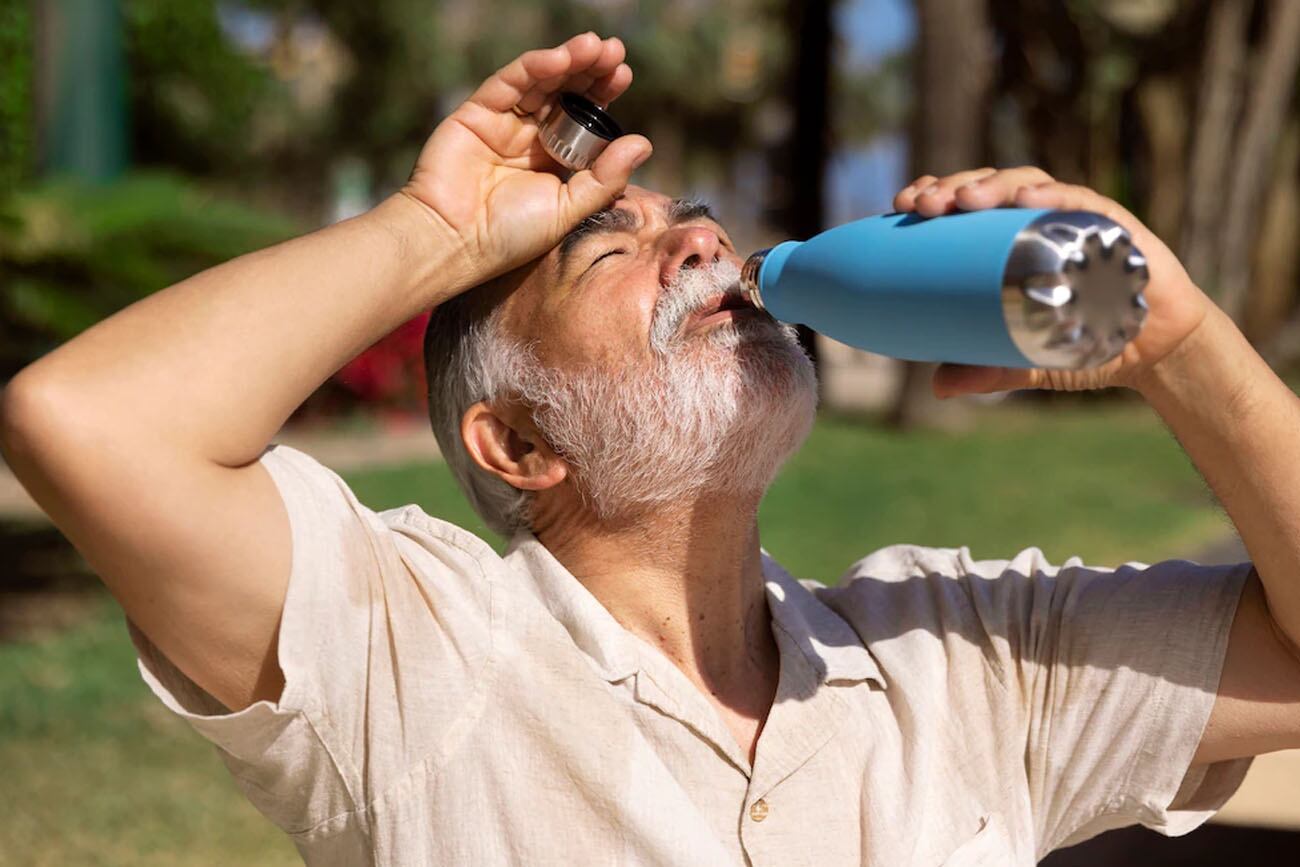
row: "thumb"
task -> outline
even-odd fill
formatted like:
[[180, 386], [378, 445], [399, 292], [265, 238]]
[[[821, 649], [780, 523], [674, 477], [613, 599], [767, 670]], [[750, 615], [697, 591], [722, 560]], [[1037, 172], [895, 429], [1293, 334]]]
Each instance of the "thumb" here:
[[652, 154], [652, 144], [642, 135], [625, 135], [612, 142], [600, 155], [590, 168], [573, 174], [565, 184], [565, 201], [562, 206], [561, 221], [568, 225], [572, 225], [607, 206], [624, 191], [632, 174]]

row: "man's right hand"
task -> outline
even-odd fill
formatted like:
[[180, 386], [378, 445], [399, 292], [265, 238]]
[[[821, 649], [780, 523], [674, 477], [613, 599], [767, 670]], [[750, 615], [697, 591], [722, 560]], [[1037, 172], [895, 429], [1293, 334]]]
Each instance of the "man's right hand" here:
[[556, 172], [561, 168], [544, 152], [538, 136], [539, 123], [554, 106], [552, 97], [562, 91], [575, 91], [604, 106], [622, 94], [631, 83], [632, 71], [624, 62], [623, 42], [588, 32], [574, 37], [555, 48], [526, 52], [489, 78], [436, 129], [423, 148], [404, 192], [430, 209], [460, 245], [467, 282], [462, 291], [544, 254], [583, 218], [608, 205], [624, 189], [633, 171], [651, 154], [651, 143], [641, 135], [625, 135], [610, 144], [589, 170], [577, 172], [565, 182]]

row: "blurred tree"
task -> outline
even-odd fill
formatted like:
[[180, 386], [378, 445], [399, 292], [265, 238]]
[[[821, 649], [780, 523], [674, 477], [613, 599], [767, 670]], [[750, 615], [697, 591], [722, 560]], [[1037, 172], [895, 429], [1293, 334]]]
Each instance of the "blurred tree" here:
[[106, 181], [119, 175], [126, 168], [127, 158], [121, 12], [118, 0], [49, 0], [36, 5], [37, 65], [36, 93], [41, 144], [41, 166], [46, 172]]
[[[782, 179], [769, 204], [769, 218], [777, 229], [787, 237], [805, 239], [823, 231], [826, 211], [826, 174], [832, 147], [832, 5], [832, 0], [792, 0], [787, 7], [785, 24], [792, 46], [793, 64], [787, 77], [786, 96], [793, 119], [790, 133], [774, 152], [773, 174]], [[798, 329], [801, 343], [818, 368], [819, 360], [815, 333], [801, 324]]]
[[269, 68], [239, 50], [222, 31], [214, 0], [190, 0], [181, 4], [164, 0], [123, 0], [130, 108], [132, 156], [136, 165], [157, 166], [204, 177], [255, 178], [261, 138], [256, 128], [259, 114], [290, 110]]
[[293, 227], [287, 221], [199, 192], [186, 182], [171, 176], [140, 175], [97, 186], [67, 180], [52, 182], [5, 197], [0, 206], [0, 383], [35, 358], [130, 303], [202, 269], [288, 237]]
[[1218, 265], [1218, 301], [1235, 320], [1242, 321], [1251, 277], [1255, 242], [1259, 235], [1261, 204], [1267, 186], [1275, 175], [1275, 158], [1278, 153], [1300, 63], [1300, 4], [1292, 0], [1274, 0], [1266, 7], [1265, 35], [1260, 44], [1231, 160]]
[[1284, 205], [1273, 212], [1283, 227], [1262, 225], [1266, 189], [1294, 184], [1294, 161], [1282, 158], [1283, 130], [1296, 118], [1292, 103], [1300, 52], [1300, 5], [1286, 0], [1210, 0], [1206, 2], [1083, 0], [1063, 4], [1032, 0], [990, 0], [1003, 51], [998, 93], [1010, 96], [1031, 143], [1030, 158], [1061, 179], [1087, 184], [1125, 203], [1180, 252], [1191, 273], [1256, 338], [1267, 337], [1296, 292], [1294, 281], [1272, 279], [1295, 271], [1295, 244], [1262, 242], [1267, 233], [1294, 238], [1298, 228]]
[[1213, 276], [1223, 189], [1227, 187], [1233, 139], [1243, 91], [1250, 11], [1254, 0], [1216, 0], [1211, 3], [1200, 66], [1202, 70], [1196, 112], [1196, 123], [1191, 144], [1187, 207], [1180, 248], [1181, 256], [1191, 275], [1200, 285], [1208, 286]]
[[460, 17], [454, 40], [475, 33], [469, 53], [468, 80], [476, 80], [519, 51], [541, 44], [550, 44], [587, 29], [622, 37], [637, 78], [632, 88], [619, 102], [616, 113], [625, 128], [647, 134], [655, 144], [655, 155], [643, 171], [648, 183], [666, 190], [686, 190], [705, 179], [729, 181], [736, 155], [767, 143], [763, 127], [779, 109], [789, 53], [781, 20], [785, 5], [774, 0], [728, 0], [718, 3], [699, 3], [688, 0], [647, 0], [637, 3], [624, 0], [546, 0], [524, 9], [509, 0], [492, 0], [474, 5]]
[[[1296, 305], [1300, 267], [1300, 164], [1296, 81], [1300, 58], [1300, 4], [1286, 0], [1146, 0], [1140, 4], [1115, 0], [976, 0], [966, 3], [916, 0], [921, 35], [914, 74], [918, 89], [912, 150], [917, 172], [943, 173], [966, 165], [1036, 163], [1059, 179], [1088, 185], [1124, 203], [1181, 253], [1191, 272], [1275, 359], [1300, 355], [1300, 313], [1284, 328], [1281, 321]], [[923, 416], [925, 377], [911, 366], [893, 420], [905, 425]], [[978, 93], [983, 71], [956, 72], [970, 58], [993, 52], [995, 73], [985, 97]], [[986, 8], [988, 26], [957, 17], [981, 18]], [[938, 70], [927, 65], [927, 58], [938, 58]]]
[[34, 127], [32, 94], [33, 84], [33, 23], [29, 4], [24, 0], [0, 0], [0, 193], [13, 188], [31, 172], [33, 160]]
[[[943, 175], [985, 164], [986, 119], [994, 68], [993, 36], [985, 4], [968, 0], [917, 0], [918, 42], [914, 63], [915, 93], [919, 96], [913, 105], [912, 142], [912, 175]], [[902, 367], [902, 380], [889, 415], [889, 424], [901, 428], [950, 422], [959, 405], [942, 403], [933, 396], [930, 385], [935, 365], [909, 362]]]
[[347, 0], [303, 0], [285, 3], [281, 16], [281, 61], [291, 50], [288, 38], [294, 17], [315, 16], [347, 53], [346, 73], [331, 96], [325, 126], [311, 137], [288, 140], [280, 162], [294, 164], [294, 173], [315, 173], [316, 184], [345, 160], [359, 160], [365, 166], [375, 196], [390, 192], [404, 181], [423, 142], [446, 108], [444, 96], [458, 85], [465, 66], [457, 51], [442, 38], [439, 12], [424, 0], [371, 0], [362, 4]]

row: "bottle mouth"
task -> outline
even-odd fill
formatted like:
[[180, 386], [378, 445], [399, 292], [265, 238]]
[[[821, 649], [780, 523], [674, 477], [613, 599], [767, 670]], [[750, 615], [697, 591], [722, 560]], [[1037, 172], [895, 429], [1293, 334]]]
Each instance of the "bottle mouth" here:
[[767, 248], [751, 254], [742, 265], [739, 282], [742, 295], [755, 307], [760, 310], [765, 310], [761, 297], [759, 278], [762, 266], [771, 248]]

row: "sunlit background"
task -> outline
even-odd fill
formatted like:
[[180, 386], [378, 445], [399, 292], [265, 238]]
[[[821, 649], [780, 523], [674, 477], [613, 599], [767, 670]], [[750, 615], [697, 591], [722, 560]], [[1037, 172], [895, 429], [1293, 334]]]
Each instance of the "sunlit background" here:
[[[755, 249], [888, 209], [893, 193], [917, 174], [1032, 163], [1120, 200], [1158, 233], [1284, 376], [1300, 363], [1300, 3], [1289, 0], [657, 0], [426, 0], [0, 0], [0, 384], [35, 358], [125, 305], [213, 263], [361, 212], [398, 188], [428, 133], [482, 78], [517, 54], [588, 29], [624, 38], [637, 80], [612, 110], [625, 128], [651, 137], [656, 153], [637, 175], [639, 184], [710, 200], [742, 249]], [[1191, 467], [1153, 415], [1129, 396], [1114, 394], [939, 403], [928, 395], [928, 370], [815, 339], [824, 407], [810, 443], [779, 478], [760, 515], [765, 545], [801, 577], [833, 582], [849, 563], [883, 544], [969, 545], [978, 557], [1003, 557], [1029, 545], [1102, 565], [1175, 556], [1227, 561], [1244, 555]], [[148, 696], [136, 674], [121, 615], [0, 462], [0, 865], [296, 864], [293, 848], [240, 798], [212, 750]], [[374, 509], [413, 503], [484, 534], [439, 460], [424, 417], [419, 318], [352, 361], [305, 403], [281, 436], [339, 470]], [[1125, 830], [1051, 857], [1048, 864], [1292, 864], [1300, 843], [1300, 759], [1286, 753], [1258, 763], [1244, 790], [1213, 825], [1179, 841]]]

